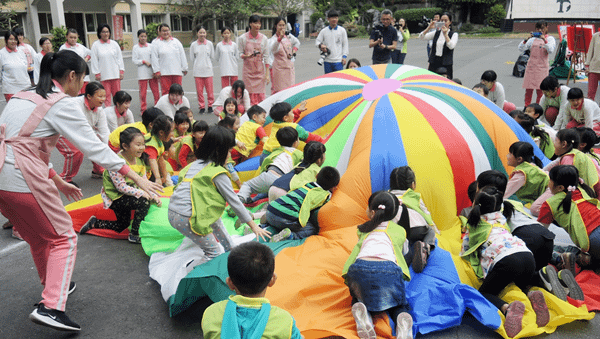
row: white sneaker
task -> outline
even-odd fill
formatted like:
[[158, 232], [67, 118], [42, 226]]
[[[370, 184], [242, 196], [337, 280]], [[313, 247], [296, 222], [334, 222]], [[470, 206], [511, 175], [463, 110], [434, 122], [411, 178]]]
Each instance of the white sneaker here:
[[365, 305], [360, 302], [356, 302], [352, 307], [352, 314], [355, 320], [357, 328], [357, 334], [360, 339], [376, 339], [377, 337], [374, 328], [372, 318]]
[[396, 339], [413, 339], [413, 333], [412, 329], [413, 325], [413, 320], [410, 314], [406, 312], [402, 312], [397, 316], [396, 323]]

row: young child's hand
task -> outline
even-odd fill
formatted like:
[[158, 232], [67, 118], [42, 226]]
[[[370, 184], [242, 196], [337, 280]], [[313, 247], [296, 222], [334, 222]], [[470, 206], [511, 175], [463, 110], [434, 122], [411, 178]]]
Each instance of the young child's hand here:
[[261, 228], [252, 220], [247, 223], [248, 225], [256, 235], [256, 236], [264, 241], [271, 238], [271, 232]]
[[301, 102], [299, 107], [298, 108], [301, 112], [307, 110], [306, 106], [307, 102], [307, 100], [305, 100]]
[[159, 196], [155, 195], [152, 199], [156, 204], [159, 208], [160, 207], [162, 206], [162, 201]]
[[181, 138], [182, 140], [184, 136], [178, 136], [180, 137], [172, 138], [173, 143], [177, 143], [177, 142], [181, 141]]

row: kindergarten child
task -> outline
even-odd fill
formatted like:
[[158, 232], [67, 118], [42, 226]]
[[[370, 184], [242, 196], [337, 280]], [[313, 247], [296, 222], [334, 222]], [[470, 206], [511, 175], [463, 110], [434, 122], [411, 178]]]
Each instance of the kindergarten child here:
[[295, 122], [301, 113], [306, 110], [306, 100], [300, 103], [299, 107], [293, 111], [291, 105], [286, 102], [281, 102], [277, 103], [271, 107], [269, 114], [273, 121], [271, 129], [271, 133], [267, 142], [265, 143], [261, 157], [261, 164], [268, 155], [280, 146], [279, 142], [275, 136], [280, 128], [291, 127], [297, 130], [299, 140], [306, 142], [313, 141], [318, 141], [324, 144], [324, 140], [319, 136], [315, 134], [307, 132], [306, 130]]
[[174, 126], [175, 124], [174, 133], [174, 139], [180, 140], [184, 137], [191, 134], [191, 123], [187, 114], [180, 112], [176, 112], [174, 119]]
[[275, 266], [275, 259], [272, 250], [265, 245], [257, 242], [247, 242], [233, 248], [227, 259], [228, 276], [226, 282], [229, 288], [234, 291], [236, 295], [230, 296], [228, 300], [224, 300], [211, 305], [204, 312], [202, 320], [202, 333], [204, 338], [209, 339], [232, 338], [296, 339], [303, 338], [292, 316], [284, 310], [270, 304], [269, 300], [265, 298], [266, 290], [275, 284], [277, 277], [274, 272]]
[[134, 123], [134, 118], [132, 113], [129, 109], [131, 104], [132, 98], [127, 92], [123, 91], [117, 91], [113, 97], [114, 106], [104, 108], [104, 112], [106, 116], [107, 121], [107, 125], [110, 132], [114, 131], [117, 127], [126, 124], [130, 124]]
[[487, 98], [488, 98], [489, 93], [489, 89], [484, 84], [480, 83], [478, 83], [473, 86], [472, 90], [484, 97]]
[[[94, 81], [89, 83], [86, 87], [84, 96], [77, 97], [78, 102], [81, 106], [83, 112], [92, 128], [99, 139], [105, 143], [108, 143], [108, 138], [110, 133], [107, 122], [105, 113], [102, 109], [102, 104], [104, 103], [106, 96], [106, 92], [103, 86], [100, 82]], [[93, 163], [92, 178], [97, 179], [101, 179], [104, 170], [101, 166], [94, 162]]]
[[543, 95], [540, 100], [539, 104], [542, 109], [543, 115], [540, 119], [547, 122], [549, 126], [554, 126], [558, 117], [564, 110], [564, 106], [567, 102], [567, 95], [570, 89], [568, 86], [560, 85], [557, 78], [553, 76], [549, 76], [544, 78], [540, 84], [540, 88], [543, 93]]
[[516, 109], [516, 107], [513, 103], [506, 101], [505, 93], [503, 85], [497, 81], [497, 75], [495, 71], [491, 70], [487, 70], [482, 74], [481, 79], [481, 83], [485, 85], [489, 89], [488, 99], [502, 109], [507, 113], [511, 112], [511, 111]]
[[[240, 118], [235, 115], [226, 115], [223, 119], [219, 121], [217, 125], [228, 128], [233, 131], [235, 136], [240, 126]], [[239, 189], [242, 185], [240, 178], [235, 169], [235, 163], [231, 157], [231, 153], [230, 151], [226, 162], [225, 167], [230, 174], [231, 178], [236, 184]], [[236, 139], [236, 146], [244, 148], [244, 144]]]
[[600, 219], [600, 208], [597, 200], [593, 197], [594, 193], [586, 184], [580, 184], [578, 170], [574, 166], [566, 165], [561, 165], [551, 169], [549, 175], [550, 179], [549, 186], [551, 191], [554, 195], [544, 202], [540, 210], [538, 221], [544, 224], [549, 224], [555, 222], [566, 230], [575, 244], [584, 252], [589, 252], [592, 260], [591, 263], [595, 268], [600, 261]]
[[125, 124], [118, 127], [110, 133], [109, 138], [109, 147], [117, 153], [120, 151], [120, 133], [124, 130], [129, 127], [134, 127], [136, 128], [145, 135], [152, 129], [153, 121], [159, 116], [164, 114], [160, 109], [153, 107], [146, 109], [142, 114], [142, 121], [135, 122], [130, 124]]
[[469, 261], [477, 277], [483, 280], [479, 292], [502, 312], [506, 316], [504, 327], [508, 336], [512, 338], [521, 331], [525, 307], [521, 301], [514, 301], [509, 304], [502, 300], [498, 296], [506, 286], [512, 282], [525, 293], [531, 302], [536, 315], [536, 322], [539, 328], [545, 326], [549, 321], [550, 316], [545, 299], [541, 291], [528, 291], [529, 286], [535, 270], [535, 260], [532, 253], [521, 239], [512, 235], [507, 224], [514, 211], [512, 204], [503, 203], [503, 192], [490, 185], [479, 189], [467, 222], [468, 227], [463, 240], [461, 256]]
[[221, 74], [221, 89], [232, 85], [238, 78], [238, 63], [239, 53], [236, 42], [232, 41], [231, 38], [233, 31], [228, 27], [223, 27], [221, 30], [221, 35], [223, 40], [216, 45], [215, 55], [214, 60], [219, 63], [219, 66]]
[[543, 117], [544, 112], [543, 107], [536, 103], [532, 103], [526, 107], [524, 113], [534, 119], [534, 126], [535, 126], [545, 131], [551, 138], [551, 140], [554, 140], [557, 131], [552, 128], [549, 124]]
[[546, 131], [536, 126], [535, 125], [535, 121], [530, 115], [526, 114], [519, 114], [515, 119], [526, 132], [531, 136], [547, 158], [550, 159], [554, 159], [555, 157], [554, 151], [555, 152], [553, 139], [550, 136]]
[[[147, 214], [150, 206], [150, 201], [155, 202], [160, 208], [162, 200], [155, 194], [150, 195], [136, 186], [131, 179], [129, 179], [117, 172], [106, 170], [103, 175], [103, 185], [101, 193], [105, 209], [109, 208], [114, 211], [117, 221], [99, 220], [94, 215], [81, 227], [80, 234], [85, 234], [91, 229], [109, 229], [120, 233], [129, 227], [131, 221], [131, 231], [128, 237], [129, 242], [134, 243], [141, 243], [141, 239], [139, 235], [139, 228], [141, 223]], [[144, 162], [140, 158], [145, 150], [145, 142], [143, 134], [137, 129], [133, 127], [129, 127], [122, 132], [120, 136], [121, 144], [121, 150], [118, 155], [122, 158], [126, 160], [128, 166], [141, 177], [145, 177], [146, 173]], [[134, 210], [133, 222], [131, 219], [131, 211]]]
[[580, 137], [580, 142], [578, 148], [581, 152], [587, 155], [594, 161], [597, 166], [600, 164], [600, 158], [596, 152], [592, 151], [594, 146], [600, 142], [600, 138], [591, 128], [583, 127], [577, 127], [576, 130]]
[[180, 167], [183, 168], [196, 159], [194, 154], [199, 145], [209, 128], [208, 124], [204, 120], [200, 120], [195, 122], [192, 128], [192, 134], [184, 137], [181, 142], [181, 146], [177, 155], [177, 160]]
[[543, 165], [540, 159], [533, 154], [533, 146], [526, 142], [515, 142], [509, 148], [509, 152], [507, 155], [507, 165], [515, 168], [511, 174], [507, 187], [504, 193], [504, 200], [515, 194], [519, 200], [526, 204], [533, 202], [542, 195], [548, 186], [548, 175], [541, 168]]
[[566, 128], [580, 127], [581, 126], [591, 128], [598, 134], [600, 134], [600, 108], [597, 103], [592, 100], [585, 98], [581, 89], [577, 88], [573, 88], [569, 90], [567, 97], [569, 103], [565, 103], [563, 107], [564, 111], [558, 115], [554, 129], [559, 130]]
[[262, 229], [255, 224], [248, 212], [235, 195], [227, 170], [223, 166], [227, 159], [229, 151], [235, 144], [235, 137], [232, 131], [221, 126], [212, 126], [208, 131], [195, 151], [197, 160], [188, 165], [179, 173], [180, 179], [170, 200], [168, 215], [171, 225], [185, 236], [189, 238], [203, 250], [207, 261], [223, 253], [232, 249], [234, 245], [222, 222], [221, 218], [227, 202], [243, 222], [247, 223], [257, 236], [264, 240], [270, 237], [270, 232]]
[[[193, 68], [193, 74], [195, 81], [200, 112], [200, 114], [204, 113], [206, 107], [208, 113], [212, 113], [213, 109], [212, 106], [214, 102], [213, 77], [213, 68], [212, 61], [214, 58], [214, 52], [213, 43], [206, 39], [207, 31], [202, 25], [196, 25], [195, 30], [198, 39], [190, 44], [190, 57]], [[204, 89], [205, 87], [208, 101], [207, 105], [205, 104], [204, 95]]]
[[426, 265], [430, 253], [435, 247], [435, 235], [437, 228], [431, 216], [422, 199], [421, 194], [414, 191], [416, 188], [416, 177], [414, 171], [408, 166], [396, 167], [391, 173], [390, 178], [390, 192], [396, 196], [401, 204], [397, 214], [392, 221], [401, 224], [409, 230], [407, 236], [408, 246], [414, 250], [404, 257], [411, 262], [415, 273], [421, 273]]
[[251, 202], [250, 195], [256, 193], [267, 193], [270, 187], [276, 179], [292, 170], [302, 159], [303, 153], [296, 149], [298, 142], [298, 134], [297, 130], [291, 127], [283, 127], [277, 131], [276, 137], [280, 146], [272, 151], [265, 159], [260, 166], [260, 175], [244, 183], [239, 189], [238, 196], [241, 201], [246, 204]]
[[247, 159], [248, 157], [261, 141], [265, 145], [269, 137], [264, 130], [263, 126], [266, 120], [266, 112], [262, 107], [255, 105], [249, 108], [247, 113], [249, 120], [243, 123], [236, 134], [237, 139], [245, 145], [245, 150], [237, 146], [233, 148], [231, 155], [234, 162], [239, 163]]
[[183, 113], [188, 117], [190, 125], [190, 130], [191, 132], [191, 128], [195, 122], [196, 121], [193, 116], [193, 113], [190, 107], [182, 106], [176, 111], [176, 115], [178, 113]]
[[224, 108], [219, 114], [219, 119], [223, 119], [226, 115], [231, 115], [240, 117], [241, 115], [238, 110], [238, 106], [237, 101], [233, 98], [227, 98], [224, 103]]
[[376, 313], [387, 312], [396, 323], [396, 338], [403, 339], [413, 338], [412, 330], [413, 320], [409, 312], [409, 306], [406, 296], [404, 279], [409, 282], [411, 278], [405, 259], [401, 254], [403, 245], [406, 239], [406, 229], [391, 221], [398, 214], [399, 202], [395, 195], [385, 191], [377, 191], [368, 198], [367, 216], [369, 220], [363, 224], [358, 226], [358, 242], [353, 249], [345, 264], [342, 275], [352, 297], [352, 313], [355, 320], [359, 339], [375, 339], [376, 335], [371, 315]]
[[163, 95], [158, 101], [155, 106], [155, 107], [160, 109], [163, 113], [173, 119], [175, 112], [183, 106], [190, 107], [189, 100], [184, 96], [184, 92], [182, 86], [178, 84], [171, 84], [168, 94]]
[[149, 134], [145, 135], [145, 153], [148, 155], [147, 166], [151, 171], [153, 180], [158, 184], [165, 186], [170, 186], [172, 185], [166, 171], [166, 166], [163, 154], [165, 150], [163, 143], [171, 139], [173, 130], [173, 119], [165, 115], [162, 115], [154, 120], [152, 128]]
[[360, 61], [358, 59], [354, 58], [348, 60], [346, 69], [352, 69], [361, 67]]
[[319, 209], [328, 201], [331, 196], [331, 191], [338, 185], [340, 178], [339, 172], [334, 167], [326, 166], [319, 171], [316, 181], [308, 183], [302, 187], [292, 191], [280, 198], [270, 203], [267, 208], [266, 215], [266, 221], [268, 225], [281, 231], [271, 238], [271, 242], [278, 242], [284, 240], [292, 240], [303, 239], [318, 234], [319, 230], [317, 214]]

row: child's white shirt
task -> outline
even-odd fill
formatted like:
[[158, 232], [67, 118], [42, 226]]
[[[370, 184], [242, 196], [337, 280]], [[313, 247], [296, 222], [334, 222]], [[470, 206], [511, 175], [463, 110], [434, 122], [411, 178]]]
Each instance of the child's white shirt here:
[[568, 101], [563, 104], [564, 111], [560, 112], [556, 120], [554, 127], [557, 130], [564, 129], [572, 118], [574, 120], [581, 124], [585, 124], [585, 128], [586, 127], [594, 129], [594, 123], [599, 122], [600, 120], [600, 108], [596, 102], [592, 100], [585, 98], [583, 104], [582, 109], [580, 110], [573, 109]]
[[175, 104], [172, 104], [169, 99], [169, 95], [165, 94], [159, 99], [155, 106], [155, 107], [160, 109], [164, 114], [172, 118], [173, 118], [176, 111], [183, 106], [187, 107], [191, 107], [189, 101], [184, 95], [180, 102]]
[[95, 112], [89, 109], [85, 103], [85, 96], [80, 96], [75, 98], [80, 106], [90, 125], [94, 131], [103, 143], [107, 145], [109, 138], [109, 133], [108, 126], [105, 114], [101, 107], [96, 108]]
[[239, 53], [236, 42], [231, 41], [227, 44], [221, 41], [217, 44], [215, 54], [214, 60], [218, 61], [220, 69], [221, 76], [238, 76], [238, 67]]
[[125, 124], [129, 124], [134, 123], [134, 117], [132, 112], [128, 108], [126, 113], [122, 116], [118, 116], [116, 112], [116, 106], [111, 106], [103, 109], [107, 121], [107, 125], [110, 132], [114, 131], [118, 126]]
[[[282, 153], [275, 157], [272, 162], [271, 166], [275, 166], [279, 168], [283, 173], [289, 173], [294, 167], [293, 159], [292, 159], [291, 155], [286, 152], [282, 152]], [[291, 153], [293, 153], [297, 149], [293, 147], [284, 147], [284, 149]]]
[[142, 62], [144, 61], [151, 62], [152, 56], [152, 49], [151, 45], [147, 43], [143, 46], [139, 44], [134, 45], [132, 52], [132, 62], [137, 65], [138, 77], [139, 80], [147, 80], [153, 78], [153, 71], [151, 66], [148, 66]]
[[393, 249], [393, 245], [389, 237], [385, 231], [389, 222], [386, 221], [380, 224], [364, 239], [360, 250], [356, 258], [357, 259], [369, 258], [374, 259], [385, 260], [397, 263], [397, 260]]

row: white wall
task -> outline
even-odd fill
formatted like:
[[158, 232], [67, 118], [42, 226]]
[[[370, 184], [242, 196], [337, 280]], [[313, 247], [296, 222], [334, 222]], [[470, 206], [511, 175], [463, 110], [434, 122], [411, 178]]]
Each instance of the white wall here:
[[[600, 0], [512, 0], [512, 19], [600, 19]], [[507, 13], [509, 18], [511, 13]]]

